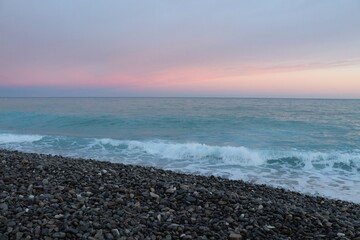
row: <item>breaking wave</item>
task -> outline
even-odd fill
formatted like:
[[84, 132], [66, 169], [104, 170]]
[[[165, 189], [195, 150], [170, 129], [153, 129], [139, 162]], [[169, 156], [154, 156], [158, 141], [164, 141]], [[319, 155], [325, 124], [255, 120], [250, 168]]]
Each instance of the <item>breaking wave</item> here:
[[0, 148], [14, 150], [52, 154], [58, 154], [71, 157], [89, 158], [129, 164], [149, 165], [162, 168], [198, 174], [222, 176], [233, 179], [240, 179], [257, 183], [263, 183], [286, 188], [297, 191], [358, 202], [360, 198], [360, 189], [356, 190], [356, 186], [360, 184], [360, 150], [344, 151], [321, 152], [292, 149], [281, 150], [277, 149], [256, 149], [243, 146], [230, 146], [212, 145], [195, 142], [176, 142], [161, 140], [148, 140], [144, 141], [122, 140], [107, 138], [86, 138], [61, 136], [0, 133]]

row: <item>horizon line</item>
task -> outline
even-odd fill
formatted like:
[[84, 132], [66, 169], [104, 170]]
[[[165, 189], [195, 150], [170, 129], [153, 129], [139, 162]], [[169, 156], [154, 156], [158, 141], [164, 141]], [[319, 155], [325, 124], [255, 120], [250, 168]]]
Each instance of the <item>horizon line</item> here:
[[17, 96], [13, 96], [1, 97], [0, 95], [0, 99], [12, 98], [14, 99], [19, 98], [17, 99], [24, 98], [35, 98], [39, 99], [44, 98], [42, 99], [51, 98], [84, 98], [82, 99], [91, 98], [140, 98], [138, 99], [145, 98], [170, 98], [175, 99], [180, 98], [185, 99], [183, 98], [210, 99], [272, 99], [277, 100], [275, 99], [294, 100], [360, 100], [360, 98], [334, 98], [312, 97], [236, 97], [214, 96], [179, 96], [175, 97], [165, 96], [22, 96], [24, 97]]

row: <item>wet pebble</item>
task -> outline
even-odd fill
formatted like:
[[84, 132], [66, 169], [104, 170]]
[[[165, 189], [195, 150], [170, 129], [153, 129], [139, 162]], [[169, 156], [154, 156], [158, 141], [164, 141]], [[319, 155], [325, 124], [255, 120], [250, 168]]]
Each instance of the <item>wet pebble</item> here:
[[324, 239], [360, 239], [360, 205], [342, 201], [310, 196], [275, 188], [215, 177], [194, 176], [151, 168], [79, 159], [73, 159], [55, 156], [0, 150], [1, 173], [0, 178], [0, 239], [216, 239], [309, 239], [313, 238]]

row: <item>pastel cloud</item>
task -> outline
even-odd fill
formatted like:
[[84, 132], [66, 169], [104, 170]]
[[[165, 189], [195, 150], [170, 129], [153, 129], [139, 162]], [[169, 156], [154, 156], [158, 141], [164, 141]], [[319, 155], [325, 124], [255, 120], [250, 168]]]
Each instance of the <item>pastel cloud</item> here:
[[294, 95], [299, 96], [340, 96], [360, 97], [360, 31], [359, 1], [355, 0], [339, 1], [291, 1], [277, 0], [269, 2], [259, 1], [201, 1], [163, 2], [123, 1], [119, 2], [73, 1], [50, 2], [37, 0], [30, 3], [15, 0], [0, 3], [0, 31], [4, 33], [0, 39], [0, 87], [46, 87], [84, 88], [120, 90], [125, 89], [156, 95], [159, 91], [170, 91], [180, 96], [187, 92], [204, 95], [242, 96], [246, 93], [264, 96]]

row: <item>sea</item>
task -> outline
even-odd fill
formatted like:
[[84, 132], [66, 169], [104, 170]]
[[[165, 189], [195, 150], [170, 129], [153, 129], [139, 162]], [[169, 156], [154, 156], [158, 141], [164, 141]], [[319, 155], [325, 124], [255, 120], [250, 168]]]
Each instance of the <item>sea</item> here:
[[207, 98], [0, 98], [0, 148], [3, 149], [68, 156], [78, 158], [89, 158], [101, 161], [149, 166], [193, 174], [210, 175], [279, 187], [307, 194], [360, 203], [360, 100], [279, 99]]

